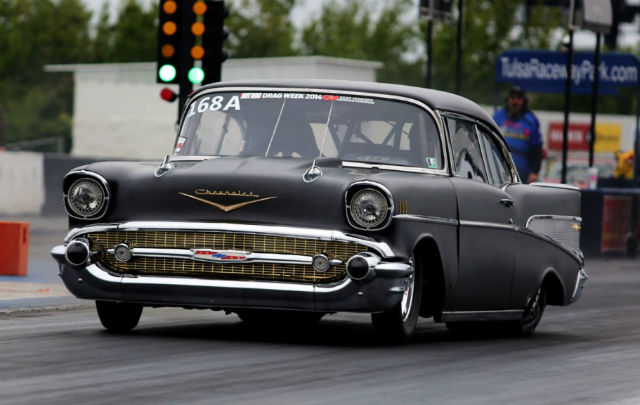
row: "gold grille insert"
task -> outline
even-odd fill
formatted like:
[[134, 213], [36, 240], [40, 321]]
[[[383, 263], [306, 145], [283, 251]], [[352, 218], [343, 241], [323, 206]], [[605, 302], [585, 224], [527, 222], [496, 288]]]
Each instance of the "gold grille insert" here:
[[[91, 250], [98, 252], [98, 260], [110, 270], [125, 274], [178, 275], [207, 278], [275, 280], [315, 283], [328, 283], [343, 279], [346, 274], [346, 263], [349, 258], [360, 252], [367, 251], [367, 247], [356, 243], [337, 241], [326, 241], [282, 236], [216, 232], [152, 231], [108, 231], [85, 235], [90, 240]], [[341, 260], [343, 264], [331, 267], [327, 272], [318, 272], [310, 265], [273, 264], [269, 263], [216, 263], [195, 261], [190, 259], [158, 258], [136, 257], [128, 262], [118, 262], [113, 255], [106, 252], [120, 243], [125, 243], [132, 248], [214, 249], [248, 251], [256, 253], [268, 253], [312, 256], [322, 253], [333, 259]]]

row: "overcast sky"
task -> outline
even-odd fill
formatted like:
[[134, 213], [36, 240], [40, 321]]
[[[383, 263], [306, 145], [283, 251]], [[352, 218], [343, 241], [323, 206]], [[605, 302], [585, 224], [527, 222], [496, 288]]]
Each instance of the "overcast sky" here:
[[[308, 18], [309, 14], [318, 14], [322, 5], [327, 0], [298, 0], [298, 4], [293, 11], [293, 23], [299, 26]], [[639, 31], [640, 23], [640, 16], [636, 16], [636, 22], [633, 24], [624, 24], [620, 26], [619, 42], [619, 46], [636, 46], [640, 40], [640, 35]], [[103, 3], [108, 2], [111, 8], [111, 16], [115, 17], [121, 4], [128, 0], [82, 0], [94, 13], [94, 19], [96, 18], [101, 8]], [[595, 34], [587, 31], [577, 32], [575, 41], [577, 48], [587, 49], [591, 49], [595, 48]], [[158, 0], [137, 0], [148, 7]], [[640, 0], [627, 0], [627, 4], [640, 4]], [[362, 0], [379, 5], [381, 2], [377, 0]], [[234, 0], [226, 0], [230, 3]], [[416, 12], [417, 10], [417, 0], [416, 0]]]
[[[316, 13], [320, 11], [323, 1], [324, 0], [298, 0], [298, 4], [293, 11], [294, 23], [302, 21], [306, 15]], [[128, 0], [82, 0], [94, 13], [94, 19], [97, 15], [105, 2], [109, 3], [112, 17], [116, 15], [117, 11], [121, 4]], [[158, 0], [137, 0], [147, 8]], [[232, 3], [234, 0], [227, 0], [228, 3]], [[375, 0], [368, 0], [374, 2], [378, 2]]]

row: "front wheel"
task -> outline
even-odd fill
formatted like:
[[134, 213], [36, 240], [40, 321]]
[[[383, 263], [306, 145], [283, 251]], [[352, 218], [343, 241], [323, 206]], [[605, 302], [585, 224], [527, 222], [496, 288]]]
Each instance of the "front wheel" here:
[[423, 275], [421, 270], [416, 267], [413, 274], [409, 278], [404, 292], [401, 301], [390, 310], [385, 312], [372, 314], [372, 322], [375, 332], [386, 340], [393, 343], [405, 343], [409, 341], [415, 329], [419, 316], [423, 287]]
[[100, 321], [105, 328], [111, 331], [120, 333], [127, 332], [136, 327], [140, 319], [143, 308], [141, 304], [122, 303], [106, 301], [96, 301], [96, 307]]

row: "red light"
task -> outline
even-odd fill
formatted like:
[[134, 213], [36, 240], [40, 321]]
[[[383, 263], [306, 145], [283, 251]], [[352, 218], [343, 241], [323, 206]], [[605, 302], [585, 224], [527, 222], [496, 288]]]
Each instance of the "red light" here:
[[161, 90], [160, 95], [162, 99], [169, 102], [173, 102], [177, 97], [177, 94], [175, 93], [170, 89], [165, 87]]

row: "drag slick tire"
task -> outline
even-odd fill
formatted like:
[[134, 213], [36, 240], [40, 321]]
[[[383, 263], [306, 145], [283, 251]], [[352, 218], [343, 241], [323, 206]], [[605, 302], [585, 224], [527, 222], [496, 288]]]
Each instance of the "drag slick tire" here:
[[100, 321], [104, 327], [110, 331], [119, 333], [128, 332], [137, 326], [143, 309], [142, 305], [138, 304], [104, 301], [96, 301], [96, 307]]
[[543, 315], [547, 300], [545, 290], [540, 288], [525, 309], [523, 316], [520, 320], [506, 321], [446, 322], [446, 326], [449, 331], [458, 335], [464, 335], [468, 337], [483, 337], [490, 336], [494, 337], [511, 336], [529, 336], [533, 334]]
[[523, 317], [519, 320], [509, 322], [508, 327], [513, 334], [520, 336], [529, 336], [533, 334], [543, 315], [547, 302], [545, 290], [543, 288], [539, 288], [537, 292], [525, 310]]

